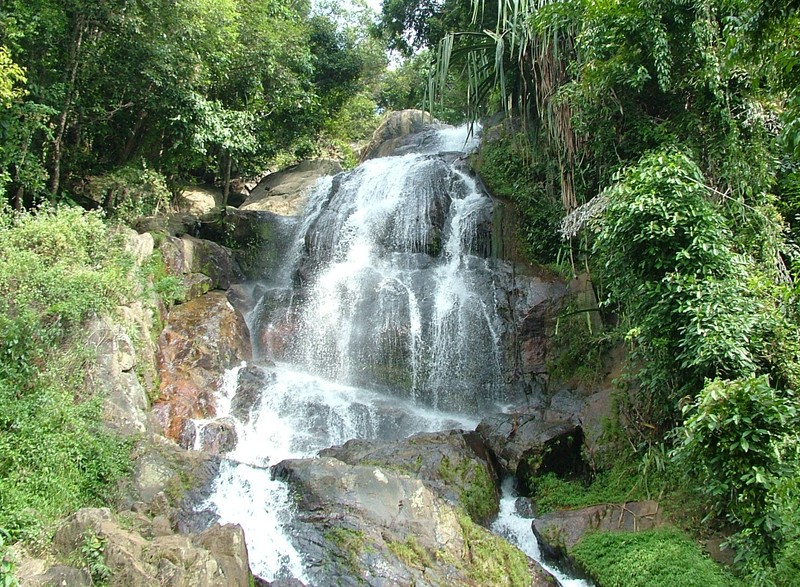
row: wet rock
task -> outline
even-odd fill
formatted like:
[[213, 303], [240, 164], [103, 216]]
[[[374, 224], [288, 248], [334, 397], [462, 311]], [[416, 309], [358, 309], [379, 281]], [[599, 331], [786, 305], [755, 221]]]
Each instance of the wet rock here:
[[453, 430], [442, 432], [417, 434], [406, 439], [390, 442], [352, 440], [339, 447], [334, 447], [320, 451], [320, 455], [333, 457], [351, 465], [376, 465], [409, 475], [420, 480], [437, 495], [456, 507], [463, 507], [476, 523], [488, 524], [497, 513], [499, 506], [498, 479], [481, 439], [475, 433]]
[[237, 435], [234, 421], [230, 418], [221, 418], [205, 423], [202, 427], [200, 434], [200, 449], [211, 454], [220, 454], [232, 451], [235, 447], [237, 442]]
[[249, 332], [242, 316], [228, 302], [224, 292], [213, 291], [187, 303], [174, 307], [167, 316], [167, 323], [158, 340], [157, 358], [161, 377], [160, 396], [153, 409], [157, 419], [168, 437], [178, 441], [189, 419], [214, 417], [215, 413], [212, 399], [223, 372], [251, 358], [251, 353]]
[[583, 464], [581, 453], [583, 436], [581, 428], [573, 423], [564, 421], [551, 422], [540, 419], [536, 414], [523, 413], [499, 414], [484, 419], [475, 430], [495, 456], [502, 469], [515, 477], [517, 485], [522, 488], [527, 488], [528, 478], [548, 472], [564, 475], [577, 475], [583, 473]]
[[537, 568], [517, 549], [473, 522], [435, 494], [420, 480], [382, 466], [350, 465], [329, 456], [315, 459], [291, 460], [281, 462], [273, 468], [274, 474], [288, 482], [296, 499], [298, 514], [293, 521], [292, 534], [307, 563], [310, 584], [320, 587], [365, 585], [373, 587], [399, 586], [492, 585], [508, 583], [512, 575], [535, 586], [552, 586], [551, 577]]
[[429, 113], [418, 110], [408, 110], [391, 112], [374, 132], [369, 144], [363, 150], [361, 156], [361, 162], [371, 159], [395, 154], [405, 146], [407, 137], [421, 132], [428, 126], [433, 123], [433, 118]]
[[618, 504], [603, 504], [575, 510], [559, 511], [541, 515], [532, 522], [532, 528], [544, 554], [552, 559], [563, 560], [568, 556], [568, 551], [579, 542], [587, 532], [594, 531], [612, 532], [617, 531], [636, 532], [661, 527], [665, 522], [663, 513], [658, 503], [654, 501], [643, 501]]
[[231, 415], [244, 424], [250, 423], [251, 414], [259, 412], [264, 388], [275, 379], [275, 374], [255, 365], [249, 365], [239, 370], [237, 377], [237, 385], [235, 393], [231, 401]]
[[266, 211], [285, 216], [298, 216], [305, 207], [309, 190], [313, 188], [319, 178], [326, 176], [333, 175], [343, 171], [338, 161], [327, 159], [304, 160], [298, 164], [283, 170], [268, 175], [253, 189], [244, 203], [240, 206], [240, 210]]

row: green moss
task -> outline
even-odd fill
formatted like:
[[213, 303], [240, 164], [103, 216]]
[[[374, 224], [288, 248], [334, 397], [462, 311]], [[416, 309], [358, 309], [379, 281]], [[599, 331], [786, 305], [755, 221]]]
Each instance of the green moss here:
[[498, 511], [498, 497], [495, 486], [482, 463], [465, 458], [455, 465], [446, 456], [440, 461], [438, 472], [441, 478], [446, 482], [452, 483], [462, 488], [459, 498], [461, 504], [473, 520], [479, 523], [483, 523], [491, 519]]
[[466, 553], [464, 559], [468, 561], [468, 566], [465, 570], [470, 578], [480, 587], [529, 587], [531, 582], [527, 559], [523, 553], [506, 541], [477, 525], [467, 515], [462, 515], [459, 519], [464, 538]]
[[569, 552], [598, 584], [604, 587], [715, 587], [736, 587], [742, 585], [739, 580], [705, 556], [691, 539], [672, 528], [635, 533], [620, 532], [588, 534]]
[[407, 565], [415, 568], [422, 569], [432, 567], [434, 563], [429, 553], [419, 544], [414, 536], [408, 536], [404, 542], [394, 541], [388, 541], [387, 546], [391, 552]]
[[365, 549], [365, 540], [363, 531], [349, 529], [340, 527], [331, 527], [323, 533], [326, 540], [337, 547], [343, 557], [347, 566], [353, 573], [356, 577], [360, 575], [360, 567], [359, 560], [362, 553]]

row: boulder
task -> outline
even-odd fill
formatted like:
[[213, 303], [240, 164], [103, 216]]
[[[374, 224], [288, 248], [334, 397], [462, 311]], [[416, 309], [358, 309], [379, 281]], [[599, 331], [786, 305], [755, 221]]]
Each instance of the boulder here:
[[201, 185], [193, 185], [186, 188], [178, 195], [177, 202], [178, 211], [197, 216], [207, 213], [216, 207], [222, 205], [223, 194], [221, 189], [213, 186]]
[[263, 389], [275, 378], [275, 374], [255, 365], [249, 365], [239, 370], [237, 377], [237, 385], [235, 393], [231, 401], [231, 415], [244, 424], [250, 423], [252, 413], [258, 413], [261, 405]]
[[211, 454], [220, 454], [232, 451], [235, 447], [237, 442], [237, 435], [235, 423], [232, 418], [220, 418], [203, 424], [199, 431], [200, 441], [200, 449]]
[[333, 457], [351, 465], [377, 465], [406, 474], [420, 480], [437, 495], [455, 507], [462, 507], [476, 523], [488, 524], [498, 511], [499, 505], [498, 479], [482, 441], [475, 433], [453, 430], [443, 432], [421, 433], [399, 441], [385, 442], [362, 440], [350, 440], [342, 446], [322, 450], [319, 455]]
[[481, 421], [476, 430], [505, 472], [514, 476], [518, 487], [527, 490], [529, 477], [549, 472], [554, 472], [561, 475], [577, 475], [583, 473], [584, 466], [581, 455], [583, 436], [580, 426], [567, 421], [544, 421], [537, 414], [525, 413], [514, 413], [510, 414], [496, 414]]
[[199, 227], [199, 221], [196, 215], [180, 212], [166, 215], [162, 215], [136, 218], [132, 225], [135, 230], [140, 233], [159, 233], [179, 237], [187, 234], [194, 235], [197, 231]]
[[350, 465], [330, 457], [284, 461], [273, 467], [273, 473], [288, 482], [296, 501], [298, 512], [292, 523], [292, 536], [305, 556], [309, 584], [325, 587], [334, 585], [388, 587], [463, 585], [486, 586], [511, 583], [511, 579], [536, 586], [553, 586], [552, 578], [513, 546], [474, 523], [429, 489], [421, 480], [379, 465]]
[[86, 509], [78, 511], [65, 521], [56, 532], [53, 542], [56, 551], [63, 557], [81, 556], [81, 550], [88, 536], [96, 536], [102, 545], [99, 554], [112, 573], [107, 583], [111, 587], [157, 587], [164, 584], [176, 587], [215, 587], [220, 585], [247, 587], [250, 581], [248, 557], [242, 528], [236, 525], [214, 525], [200, 534], [183, 534], [161, 533], [148, 540], [135, 530], [123, 528], [108, 509]]
[[603, 504], [575, 510], [559, 511], [541, 515], [532, 522], [532, 528], [544, 555], [556, 560], [564, 560], [569, 550], [579, 542], [587, 532], [594, 531], [612, 532], [617, 531], [635, 532], [652, 529], [664, 525], [665, 521], [660, 505], [654, 501], [642, 501], [617, 504]]
[[234, 257], [231, 250], [212, 241], [184, 235], [180, 238], [167, 236], [163, 239], [159, 247], [168, 270], [171, 274], [183, 279], [186, 299], [193, 299], [213, 289], [228, 289], [231, 284], [244, 280], [245, 276]]
[[21, 577], [20, 587], [91, 587], [95, 585], [88, 573], [85, 570], [63, 565], [56, 565], [48, 569], [44, 572], [30, 577]]
[[341, 172], [342, 168], [338, 161], [327, 159], [316, 159], [302, 161], [296, 165], [268, 175], [254, 188], [239, 209], [249, 211], [267, 211], [284, 216], [299, 216], [305, 207], [309, 191], [314, 187], [320, 178]]
[[435, 121], [429, 113], [419, 110], [408, 109], [389, 113], [374, 132], [370, 141], [361, 153], [361, 162], [371, 159], [396, 154], [399, 149], [404, 146], [409, 136], [414, 135], [423, 131]]
[[191, 418], [208, 418], [214, 416], [213, 395], [220, 383], [222, 374], [227, 370], [251, 358], [250, 335], [243, 317], [228, 302], [224, 292], [212, 291], [200, 297], [175, 307], [169, 312], [166, 325], [158, 339], [157, 358], [161, 378], [160, 395], [153, 412], [168, 437], [178, 442]]

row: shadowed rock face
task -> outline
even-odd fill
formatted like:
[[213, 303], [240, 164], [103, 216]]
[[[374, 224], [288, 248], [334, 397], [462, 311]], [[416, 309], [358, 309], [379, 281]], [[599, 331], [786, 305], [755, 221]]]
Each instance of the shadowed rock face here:
[[[212, 291], [187, 303], [174, 307], [169, 313], [166, 325], [159, 338], [157, 356], [161, 377], [160, 398], [154, 407], [155, 415], [168, 437], [179, 442], [185, 434], [186, 419], [214, 416], [213, 393], [218, 388], [221, 375], [227, 370], [251, 358], [250, 337], [244, 319], [229, 303], [224, 292]], [[184, 437], [181, 443], [185, 448], [189, 446], [189, 439]]]
[[484, 419], [477, 427], [476, 432], [495, 456], [502, 470], [515, 477], [517, 486], [526, 489], [530, 477], [550, 472], [554, 472], [561, 475], [572, 475], [582, 473], [584, 467], [581, 455], [583, 436], [581, 428], [573, 423], [565, 421], [545, 421], [535, 414], [513, 413], [515, 414], [498, 414]]

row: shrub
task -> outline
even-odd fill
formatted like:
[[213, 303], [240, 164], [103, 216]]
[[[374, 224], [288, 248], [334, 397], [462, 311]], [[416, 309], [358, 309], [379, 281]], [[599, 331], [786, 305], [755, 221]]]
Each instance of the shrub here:
[[717, 380], [709, 382], [695, 400], [684, 406], [685, 425], [677, 432], [678, 442], [674, 454], [698, 480], [701, 491], [711, 499], [716, 513], [742, 529], [739, 538], [747, 540], [740, 545], [746, 548], [755, 546], [766, 558], [772, 558], [783, 542], [786, 531], [787, 500], [797, 503], [796, 483], [789, 483], [798, 473], [799, 451], [797, 402], [793, 392], [775, 390], [765, 375], [729, 381]]

